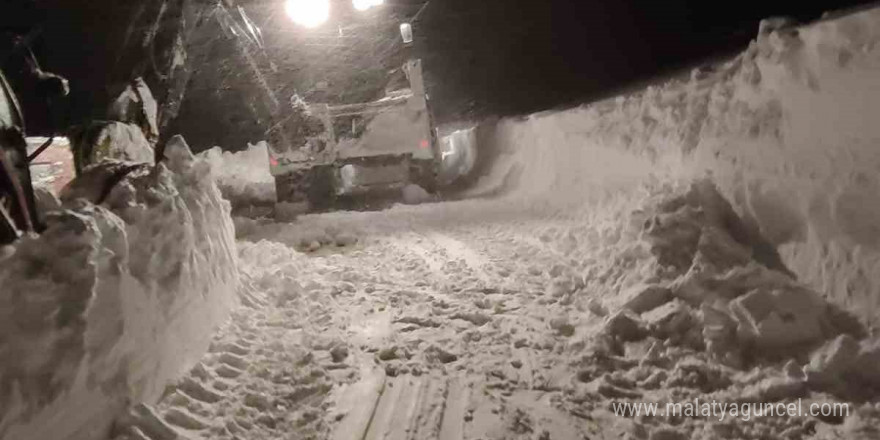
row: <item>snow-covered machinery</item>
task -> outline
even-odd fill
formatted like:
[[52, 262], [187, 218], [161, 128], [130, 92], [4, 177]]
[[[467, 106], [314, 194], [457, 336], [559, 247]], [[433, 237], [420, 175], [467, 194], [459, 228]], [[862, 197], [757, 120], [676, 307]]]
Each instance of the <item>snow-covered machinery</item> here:
[[23, 131], [23, 120], [17, 100], [1, 71], [0, 74], [0, 245], [14, 241], [21, 233], [34, 231], [37, 227], [36, 222], [36, 213], [27, 156], [26, 144]]
[[399, 189], [409, 184], [417, 184], [432, 193], [436, 188], [440, 161], [440, 156], [423, 79], [421, 60], [408, 60], [403, 69], [409, 82], [409, 88], [388, 92], [384, 98], [373, 102], [333, 106], [325, 104], [307, 104], [296, 98], [293, 104], [294, 116], [300, 118], [297, 130], [290, 138], [302, 140], [290, 148], [273, 144], [269, 150], [271, 174], [275, 177], [278, 201], [297, 204], [302, 211], [325, 209], [332, 206], [338, 197], [375, 191]]
[[[1, 70], [0, 72], [0, 245], [11, 243], [23, 234], [39, 232], [43, 229], [38, 217], [30, 167], [34, 160], [52, 144], [54, 137], [50, 137], [43, 145], [30, 152], [27, 145], [24, 116], [15, 93]], [[58, 97], [66, 95], [69, 90], [66, 79], [42, 70], [30, 49], [29, 39], [37, 33], [33, 32], [24, 37], [11, 37], [8, 53], [0, 53], [0, 66], [9, 58], [21, 57], [23, 65], [21, 72], [36, 81], [35, 92], [38, 97], [49, 102]]]

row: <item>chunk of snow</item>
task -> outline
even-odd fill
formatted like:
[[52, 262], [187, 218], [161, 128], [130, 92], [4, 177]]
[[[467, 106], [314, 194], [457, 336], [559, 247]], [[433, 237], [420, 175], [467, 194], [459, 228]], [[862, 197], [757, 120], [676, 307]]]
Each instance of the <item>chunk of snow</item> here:
[[[67, 198], [65, 209], [47, 214], [48, 229], [41, 236], [27, 237], [14, 244], [14, 252], [0, 263], [0, 388], [0, 430], [5, 438], [61, 439], [102, 438], [107, 435], [114, 418], [131, 402], [155, 402], [170, 381], [190, 369], [207, 349], [212, 334], [236, 302], [239, 279], [230, 210], [210, 176], [208, 165], [192, 155], [181, 138], [172, 149], [168, 167], [162, 164], [146, 172], [129, 175], [113, 188], [102, 207], [81, 198]], [[146, 432], [164, 428], [151, 422], [137, 426]]]
[[215, 147], [199, 154], [211, 164], [212, 171], [225, 198], [231, 202], [234, 207], [253, 205], [272, 205], [276, 200], [275, 181], [270, 172], [268, 146], [266, 142], [260, 142], [254, 145], [249, 145], [247, 149], [239, 152], [222, 151], [219, 147]]

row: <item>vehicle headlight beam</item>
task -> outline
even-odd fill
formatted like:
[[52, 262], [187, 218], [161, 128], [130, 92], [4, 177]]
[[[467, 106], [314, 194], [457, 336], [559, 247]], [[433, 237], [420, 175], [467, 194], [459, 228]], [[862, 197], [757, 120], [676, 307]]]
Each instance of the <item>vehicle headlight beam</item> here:
[[285, 4], [285, 10], [289, 17], [296, 23], [305, 27], [312, 28], [319, 26], [329, 19], [330, 11], [330, 0], [287, 0]]

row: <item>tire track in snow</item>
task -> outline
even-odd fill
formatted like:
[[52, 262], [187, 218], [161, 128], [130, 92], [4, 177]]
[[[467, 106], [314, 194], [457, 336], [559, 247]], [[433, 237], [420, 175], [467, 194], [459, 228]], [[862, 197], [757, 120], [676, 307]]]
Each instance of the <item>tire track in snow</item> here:
[[[250, 306], [239, 311], [237, 321], [217, 336], [217, 347], [231, 347], [242, 354], [214, 352], [204, 359], [208, 374], [193, 371], [189, 377], [205, 387], [219, 387], [222, 397], [217, 403], [191, 402], [180, 396], [159, 404], [157, 418], [188, 438], [274, 440], [297, 433], [301, 438], [366, 439], [454, 439], [487, 438], [488, 432], [504, 438], [530, 439], [534, 436], [510, 431], [523, 422], [535, 429], [570, 434], [577, 421], [552, 406], [545, 411], [554, 416], [540, 415], [533, 405], [546, 405], [547, 395], [559, 386], [553, 368], [562, 366], [553, 354], [559, 342], [547, 327], [546, 319], [559, 313], [560, 306], [542, 303], [545, 291], [517, 289], [520, 280], [531, 280], [542, 287], [545, 279], [524, 273], [517, 279], [508, 266], [514, 248], [527, 246], [520, 234], [531, 232], [524, 225], [450, 227], [404, 216], [392, 216], [377, 228], [363, 227], [366, 232], [357, 247], [336, 253], [331, 249], [308, 256], [268, 243], [248, 244], [269, 253], [271, 245], [289, 250], [276, 258], [253, 256], [260, 275], [253, 281], [256, 291]], [[271, 388], [272, 380], [281, 380], [292, 372], [297, 384]], [[548, 251], [529, 244], [525, 253], [554, 258]], [[344, 361], [330, 361], [333, 348], [346, 347]], [[297, 225], [275, 226], [282, 238]], [[376, 217], [353, 215], [350, 223], [367, 222]], [[299, 393], [307, 393], [293, 404], [284, 402]], [[527, 412], [535, 414], [529, 421], [522, 418]]]

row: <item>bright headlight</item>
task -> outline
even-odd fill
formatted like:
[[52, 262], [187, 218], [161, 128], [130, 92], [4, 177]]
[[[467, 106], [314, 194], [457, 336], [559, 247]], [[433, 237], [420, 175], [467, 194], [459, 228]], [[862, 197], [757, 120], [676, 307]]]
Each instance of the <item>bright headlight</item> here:
[[296, 23], [309, 28], [317, 27], [328, 20], [330, 11], [330, 4], [329, 0], [287, 0], [285, 7], [286, 12], [291, 19]]

